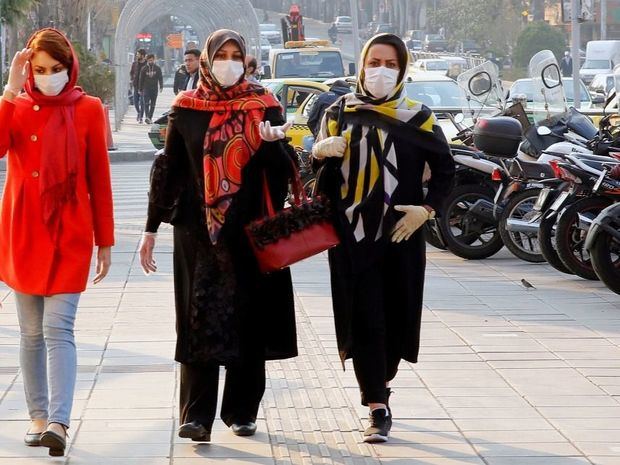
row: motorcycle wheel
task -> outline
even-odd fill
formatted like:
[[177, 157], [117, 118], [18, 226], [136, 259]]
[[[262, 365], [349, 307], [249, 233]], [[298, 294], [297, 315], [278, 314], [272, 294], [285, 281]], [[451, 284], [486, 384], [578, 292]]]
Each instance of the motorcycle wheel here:
[[604, 231], [600, 231], [593, 244], [590, 250], [590, 257], [593, 268], [600, 279], [609, 289], [617, 294], [620, 294], [620, 242], [608, 233]]
[[504, 246], [496, 223], [486, 222], [467, 213], [469, 208], [481, 198], [493, 202], [493, 191], [478, 185], [469, 184], [458, 186], [454, 188], [445, 203], [446, 208], [439, 220], [439, 225], [448, 249], [456, 255], [466, 259], [482, 259], [487, 258], [495, 254]]
[[587, 197], [576, 202], [568, 206], [561, 214], [558, 223], [556, 234], [556, 243], [558, 255], [564, 264], [568, 268], [575, 274], [585, 279], [594, 280], [598, 280], [598, 277], [592, 266], [589, 254], [585, 247], [585, 239], [587, 235], [587, 231], [583, 230], [578, 227], [578, 213], [593, 213], [595, 216], [610, 204], [611, 200], [601, 197]]
[[560, 272], [568, 274], [573, 274], [571, 270], [565, 266], [559, 257], [555, 247], [555, 235], [554, 228], [557, 220], [557, 216], [553, 216], [549, 218], [543, 216], [543, 217], [539, 226], [538, 237], [539, 246], [542, 254], [547, 263]]
[[546, 261], [540, 250], [538, 240], [538, 233], [530, 233], [510, 231], [507, 228], [507, 223], [510, 218], [527, 221], [535, 214], [533, 209], [541, 189], [539, 188], [533, 188], [524, 190], [513, 195], [505, 206], [499, 222], [499, 231], [502, 238], [503, 242], [512, 254], [525, 261], [533, 263], [540, 263]]

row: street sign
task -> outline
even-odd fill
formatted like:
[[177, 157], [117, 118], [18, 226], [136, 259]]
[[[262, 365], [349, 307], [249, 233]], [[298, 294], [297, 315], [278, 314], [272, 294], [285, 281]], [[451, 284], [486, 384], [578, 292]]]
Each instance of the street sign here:
[[175, 49], [182, 49], [184, 44], [183, 35], [182, 33], [173, 33], [175, 34], [170, 34], [166, 36], [167, 42], [167, 47]]

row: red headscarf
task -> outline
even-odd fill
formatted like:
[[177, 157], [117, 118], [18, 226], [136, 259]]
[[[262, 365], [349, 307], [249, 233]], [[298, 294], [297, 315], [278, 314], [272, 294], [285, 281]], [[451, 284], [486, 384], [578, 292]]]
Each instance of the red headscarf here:
[[58, 96], [44, 96], [35, 86], [33, 71], [30, 65], [29, 77], [25, 87], [27, 97], [34, 103], [42, 107], [52, 107], [52, 111], [45, 126], [42, 138], [40, 177], [40, 190], [42, 202], [43, 221], [53, 233], [58, 227], [58, 214], [66, 203], [75, 199], [78, 161], [78, 142], [74, 119], [75, 104], [85, 93], [81, 88], [76, 86], [79, 73], [79, 65], [78, 58], [70, 42], [62, 32], [51, 28], [36, 31], [27, 43], [28, 49], [36, 35], [42, 31], [51, 31], [61, 36], [71, 50], [73, 58], [73, 64], [70, 71], [69, 81]]
[[239, 34], [230, 30], [218, 30], [210, 35], [201, 56], [201, 80], [197, 89], [180, 93], [173, 106], [211, 112], [212, 116], [205, 136], [203, 155], [205, 194], [208, 230], [211, 241], [215, 244], [225, 221], [225, 215], [234, 195], [241, 187], [241, 172], [251, 157], [258, 149], [262, 142], [258, 128], [268, 108], [279, 108], [280, 104], [274, 96], [262, 86], [250, 83], [242, 76], [237, 84], [223, 89], [209, 71], [216, 53], [226, 42], [233, 41], [237, 43], [245, 60], [245, 42]]

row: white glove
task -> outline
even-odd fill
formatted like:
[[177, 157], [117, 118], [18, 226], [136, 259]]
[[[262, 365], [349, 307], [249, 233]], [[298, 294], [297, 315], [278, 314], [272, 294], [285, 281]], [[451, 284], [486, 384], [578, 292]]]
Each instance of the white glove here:
[[143, 232], [139, 247], [140, 259], [140, 263], [144, 273], [148, 275], [157, 271], [156, 262], [153, 257], [153, 252], [155, 245], [157, 233]]
[[344, 137], [336, 136], [331, 136], [316, 143], [313, 147], [312, 154], [314, 158], [321, 159], [328, 157], [343, 157], [347, 147], [347, 142]]
[[414, 232], [420, 228], [431, 216], [431, 214], [424, 206], [408, 205], [397, 205], [393, 208], [397, 211], [405, 213], [396, 224], [393, 229], [391, 237], [392, 242], [398, 243], [404, 240], [408, 240]]
[[267, 142], [272, 142], [280, 140], [285, 138], [286, 133], [291, 127], [293, 123], [291, 122], [285, 124], [281, 126], [276, 126], [272, 127], [270, 122], [269, 121], [265, 122], [259, 122], [259, 132], [262, 139]]
[[9, 73], [8, 82], [5, 88], [16, 95], [19, 93], [26, 83], [29, 73], [30, 62], [28, 61], [34, 52], [30, 49], [23, 49], [16, 53], [12, 61]]

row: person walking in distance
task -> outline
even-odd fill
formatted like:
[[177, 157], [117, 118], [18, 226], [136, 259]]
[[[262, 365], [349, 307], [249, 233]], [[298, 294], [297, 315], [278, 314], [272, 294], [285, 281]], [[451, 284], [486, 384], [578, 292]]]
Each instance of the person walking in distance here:
[[175, 95], [184, 90], [191, 90], [196, 89], [199, 79], [199, 66], [200, 50], [194, 49], [185, 50], [184, 59], [184, 63], [180, 68], [175, 75], [174, 86], [173, 90]]
[[140, 72], [139, 89], [144, 101], [144, 107], [145, 121], [148, 125], [151, 123], [158, 95], [163, 89], [163, 78], [161, 68], [155, 64], [155, 55], [149, 54], [146, 58], [146, 64]]
[[146, 64], [146, 51], [143, 49], [137, 49], [136, 56], [130, 71], [130, 77], [133, 96], [133, 103], [136, 110], [136, 120], [139, 124], [143, 122], [144, 110], [144, 103], [142, 95], [139, 89], [140, 72]]
[[569, 51], [565, 51], [564, 55], [560, 63], [561, 72], [563, 77], [571, 77], [573, 72], [573, 61]]
[[[333, 306], [338, 347], [343, 366], [345, 359], [352, 358], [354, 370], [361, 393], [361, 403], [370, 409], [368, 426], [363, 436], [365, 442], [387, 442], [392, 423], [389, 382], [396, 376], [401, 358], [413, 363], [418, 361], [425, 262], [425, 245], [422, 225], [440, 211], [444, 200], [451, 188], [455, 169], [449, 146], [430, 108], [407, 98], [405, 84], [409, 63], [409, 53], [402, 39], [392, 34], [379, 34], [368, 41], [362, 52], [356, 91], [344, 96], [327, 110], [312, 154], [323, 168], [317, 180], [318, 191], [330, 199], [335, 211], [334, 222], [342, 243], [329, 251]], [[430, 165], [431, 174], [426, 198], [423, 189], [424, 164]]]
[[294, 307], [290, 269], [262, 275], [243, 228], [246, 224], [263, 215], [264, 189], [269, 189], [275, 208], [281, 209], [287, 196], [289, 182], [294, 173], [295, 152], [284, 140], [289, 124], [285, 124], [279, 102], [268, 90], [244, 79], [245, 40], [236, 32], [224, 29], [210, 34], [201, 56], [200, 82], [196, 90], [180, 92], [170, 113], [164, 154], [155, 160], [152, 172], [147, 221], [140, 248], [141, 265], [146, 274], [156, 271], [153, 255], [157, 231], [161, 222], [173, 224], [173, 262], [177, 339], [175, 359], [181, 363], [180, 386], [180, 419], [179, 436], [197, 441], [209, 441], [216, 412], [220, 366], [227, 367], [220, 416], [238, 437], [255, 434], [258, 410], [265, 388], [265, 361], [295, 357], [297, 353]]
[[8, 170], [0, 209], [0, 280], [14, 291], [20, 331], [20, 362], [27, 405], [31, 423], [24, 440], [27, 445], [48, 447], [51, 456], [64, 456], [75, 387], [77, 366], [74, 325], [79, 299], [87, 284], [93, 247], [97, 245], [95, 285], [105, 277], [110, 267], [114, 233], [112, 196], [106, 138], [106, 123], [101, 100], [87, 95], [77, 84], [79, 72], [78, 58], [67, 38], [57, 29], [42, 29], [33, 35], [24, 49], [15, 55], [9, 71], [8, 83], [0, 100], [0, 154], [8, 153]]
[[246, 80], [254, 84], [260, 85], [260, 82], [257, 77], [258, 68], [258, 64], [257, 60], [254, 56], [248, 55], [246, 58], [245, 62], [246, 69], [245, 74]]

